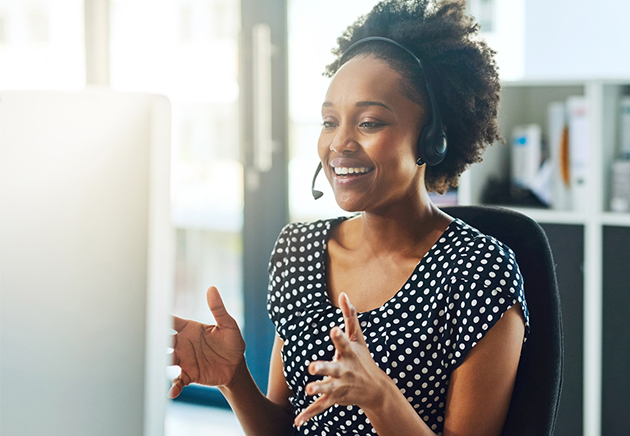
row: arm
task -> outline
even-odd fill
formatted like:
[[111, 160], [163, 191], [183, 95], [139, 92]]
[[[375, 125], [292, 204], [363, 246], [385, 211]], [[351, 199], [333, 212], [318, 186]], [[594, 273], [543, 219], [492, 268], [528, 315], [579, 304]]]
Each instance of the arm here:
[[505, 422], [511, 398], [521, 351], [525, 328], [524, 318], [520, 305], [516, 304], [506, 312], [469, 353], [463, 363], [452, 373], [447, 398], [444, 432], [444, 436], [477, 435], [500, 435]]
[[284, 342], [276, 335], [272, 352], [270, 367], [268, 395], [265, 397], [254, 382], [244, 360], [238, 371], [238, 375], [230, 386], [224, 386], [219, 388], [228, 401], [247, 435], [267, 435], [271, 436], [288, 435], [292, 434], [293, 409], [288, 399], [291, 393], [286, 383], [283, 373], [281, 356], [280, 352]]
[[292, 413], [288, 399], [288, 386], [283, 392], [280, 387], [284, 380], [280, 357], [281, 341], [276, 340], [272, 357], [270, 388], [272, 394], [272, 401], [261, 393], [250, 374], [244, 357], [245, 345], [236, 321], [227, 313], [217, 289], [211, 286], [207, 294], [208, 305], [216, 321], [216, 325], [207, 325], [194, 321], [174, 317], [174, 327], [177, 332], [174, 338], [173, 363], [181, 368], [181, 373], [174, 381], [168, 396], [175, 398], [180, 394], [183, 387], [191, 383], [198, 383], [210, 386], [217, 386], [226, 397], [240, 421], [247, 435], [254, 436], [277, 436], [291, 433]]
[[[348, 335], [336, 328], [330, 332], [337, 351], [334, 362], [313, 362], [309, 367], [310, 373], [330, 376], [326, 380], [309, 384], [306, 389], [311, 394], [319, 393], [323, 395], [296, 418], [296, 423], [301, 424], [311, 417], [324, 411], [333, 404], [355, 404], [361, 407], [380, 436], [397, 435], [436, 435], [422, 420], [393, 382], [372, 360], [363, 338], [355, 311], [343, 293], [338, 302], [344, 314]], [[517, 369], [524, 330], [524, 324], [519, 307], [509, 310], [471, 351], [461, 365], [451, 376], [445, 414], [444, 436], [500, 435], [507, 412]]]

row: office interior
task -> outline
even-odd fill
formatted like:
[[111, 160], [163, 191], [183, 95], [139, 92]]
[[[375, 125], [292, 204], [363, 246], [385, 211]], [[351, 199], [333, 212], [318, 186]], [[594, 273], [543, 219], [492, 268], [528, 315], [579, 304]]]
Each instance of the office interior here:
[[[321, 74], [332, 58], [330, 51], [343, 29], [378, 2], [371, 0], [0, 0], [0, 93], [20, 92], [74, 94], [89, 92], [155, 96], [168, 100], [167, 130], [156, 130], [168, 139], [168, 224], [172, 239], [167, 276], [170, 284], [159, 310], [208, 323], [213, 321], [204, 298], [208, 285], [218, 286], [229, 312], [237, 319], [247, 341], [247, 360], [255, 380], [265, 392], [273, 329], [266, 312], [267, 262], [277, 234], [288, 221], [306, 221], [347, 214], [337, 207], [323, 177], [315, 185], [326, 194], [318, 201], [312, 200], [310, 183], [317, 164], [316, 143], [321, 125], [319, 110], [329, 80]], [[628, 434], [623, 414], [630, 409], [630, 330], [625, 313], [630, 306], [630, 212], [614, 200], [613, 165], [630, 157], [623, 154], [620, 103], [630, 95], [630, 58], [627, 54], [626, 39], [630, 3], [618, 0], [469, 0], [469, 9], [481, 26], [481, 34], [495, 50], [504, 86], [500, 118], [507, 144], [494, 144], [484, 161], [464, 174], [459, 189], [433, 199], [439, 204], [485, 204], [491, 181], [508, 181], [511, 173], [511, 136], [516, 126], [538, 124], [544, 138], [550, 135], [548, 112], [550, 104], [581, 96], [588, 114], [584, 184], [576, 198], [562, 205], [496, 201], [537, 219], [547, 233], [554, 253], [562, 302], [565, 343], [564, 383], [555, 435], [611, 436]], [[137, 400], [138, 419], [118, 425], [118, 434], [243, 435], [221, 394], [215, 389], [190, 385], [178, 400], [152, 406], [148, 396]], [[29, 434], [29, 423], [54, 412], [18, 417], [25, 424], [17, 431], [10, 416], [0, 416], [0, 434]], [[6, 288], [0, 301], [3, 317], [12, 310]], [[171, 366], [158, 376], [165, 381], [178, 373]], [[12, 396], [0, 390], [0, 403], [10, 405]], [[12, 327], [3, 323], [0, 338], [10, 337]], [[87, 401], [99, 405], [99, 392], [91, 392]], [[55, 423], [50, 434], [63, 434], [63, 425]], [[4, 366], [0, 386], [6, 386], [9, 369]], [[148, 323], [145, 341], [162, 332], [151, 331]], [[120, 353], [123, 346], [116, 341], [110, 353]], [[112, 434], [102, 428], [89, 434]], [[148, 425], [147, 412], [155, 422]]]

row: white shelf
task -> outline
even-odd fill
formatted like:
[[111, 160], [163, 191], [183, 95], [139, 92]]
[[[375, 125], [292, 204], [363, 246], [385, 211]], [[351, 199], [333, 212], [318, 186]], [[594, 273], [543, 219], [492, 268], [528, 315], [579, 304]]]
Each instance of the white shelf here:
[[630, 227], [630, 213], [621, 213], [607, 212], [602, 215], [602, 224], [609, 226]]
[[595, 214], [596, 215], [570, 211], [560, 211], [548, 209], [531, 208], [523, 207], [516, 207], [509, 205], [496, 205], [498, 206], [521, 213], [531, 218], [541, 224], [556, 224], [583, 225], [590, 223], [598, 225], [626, 227], [630, 227], [630, 213], [621, 213], [607, 212]]
[[584, 86], [588, 83], [592, 83], [596, 82], [604, 85], [625, 86], [630, 83], [630, 79], [626, 78], [609, 78], [593, 80], [590, 79], [586, 80], [575, 79], [563, 80], [556, 78], [545, 78], [541, 77], [536, 79], [514, 80], [503, 81], [502, 85], [505, 88], [518, 87], [557, 87], [580, 86]]
[[529, 217], [542, 224], [573, 224], [582, 225], [586, 223], [588, 219], [588, 216], [582, 213], [570, 211], [561, 211], [545, 209], [528, 208], [508, 206], [502, 206], [521, 213]]

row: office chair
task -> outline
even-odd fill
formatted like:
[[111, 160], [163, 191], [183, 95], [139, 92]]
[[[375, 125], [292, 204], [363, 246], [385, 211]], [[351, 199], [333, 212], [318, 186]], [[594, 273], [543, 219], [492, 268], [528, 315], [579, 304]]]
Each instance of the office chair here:
[[493, 236], [514, 250], [524, 280], [526, 300], [530, 314], [530, 333], [522, 351], [511, 401], [502, 436], [553, 436], [561, 392], [563, 372], [563, 334], [559, 294], [555, 272], [555, 265], [546, 235], [540, 226], [533, 220], [519, 213], [498, 207], [482, 206], [453, 206], [441, 208], [444, 212], [469, 224], [485, 234]]

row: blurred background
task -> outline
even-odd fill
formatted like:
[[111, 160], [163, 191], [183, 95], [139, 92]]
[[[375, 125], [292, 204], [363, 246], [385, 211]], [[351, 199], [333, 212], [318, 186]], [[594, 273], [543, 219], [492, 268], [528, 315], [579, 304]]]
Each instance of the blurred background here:
[[[204, 322], [213, 321], [205, 302], [205, 291], [210, 284], [218, 287], [229, 310], [245, 333], [250, 369], [264, 392], [273, 330], [266, 313], [267, 259], [278, 232], [289, 221], [312, 220], [341, 214], [322, 176], [316, 186], [328, 194], [315, 203], [309, 189], [317, 163], [316, 144], [321, 122], [319, 111], [329, 81], [321, 73], [332, 58], [330, 51], [345, 28], [377, 2], [367, 0], [0, 0], [0, 90], [41, 90], [78, 91], [90, 87], [165, 95], [171, 101], [171, 218], [176, 240], [173, 313]], [[559, 275], [576, 276], [565, 286], [568, 374], [557, 435], [627, 435], [619, 410], [630, 406], [628, 372], [619, 378], [605, 378], [628, 369], [628, 355], [616, 347], [630, 337], [626, 324], [605, 324], [624, 315], [613, 311], [630, 305], [626, 297], [617, 297], [629, 289], [620, 264], [615, 271], [602, 271], [603, 260], [630, 256], [623, 244], [607, 251], [606, 241], [630, 241], [630, 221], [625, 210], [616, 215], [611, 207], [612, 163], [619, 157], [623, 133], [616, 106], [629, 93], [630, 59], [626, 45], [630, 4], [621, 0], [469, 0], [468, 8], [481, 25], [481, 34], [498, 53], [497, 60], [507, 92], [503, 127], [508, 146], [499, 146], [480, 168], [463, 178], [460, 189], [434, 199], [439, 204], [485, 203], [482, 190], [494, 176], [508, 180], [514, 169], [510, 163], [510, 136], [516, 127], [540, 121], [543, 137], [550, 134], [547, 105], [577, 95], [585, 98], [591, 125], [586, 147], [590, 150], [589, 189], [579, 194], [591, 200], [592, 209], [535, 201], [536, 210], [512, 204], [545, 224], [553, 244], [560, 247], [577, 237], [581, 242], [559, 264]], [[169, 436], [205, 434], [222, 435], [242, 434], [220, 394], [214, 389], [192, 386], [168, 409], [166, 431]], [[607, 300], [605, 277], [615, 277]], [[607, 368], [607, 353], [615, 356]]]

